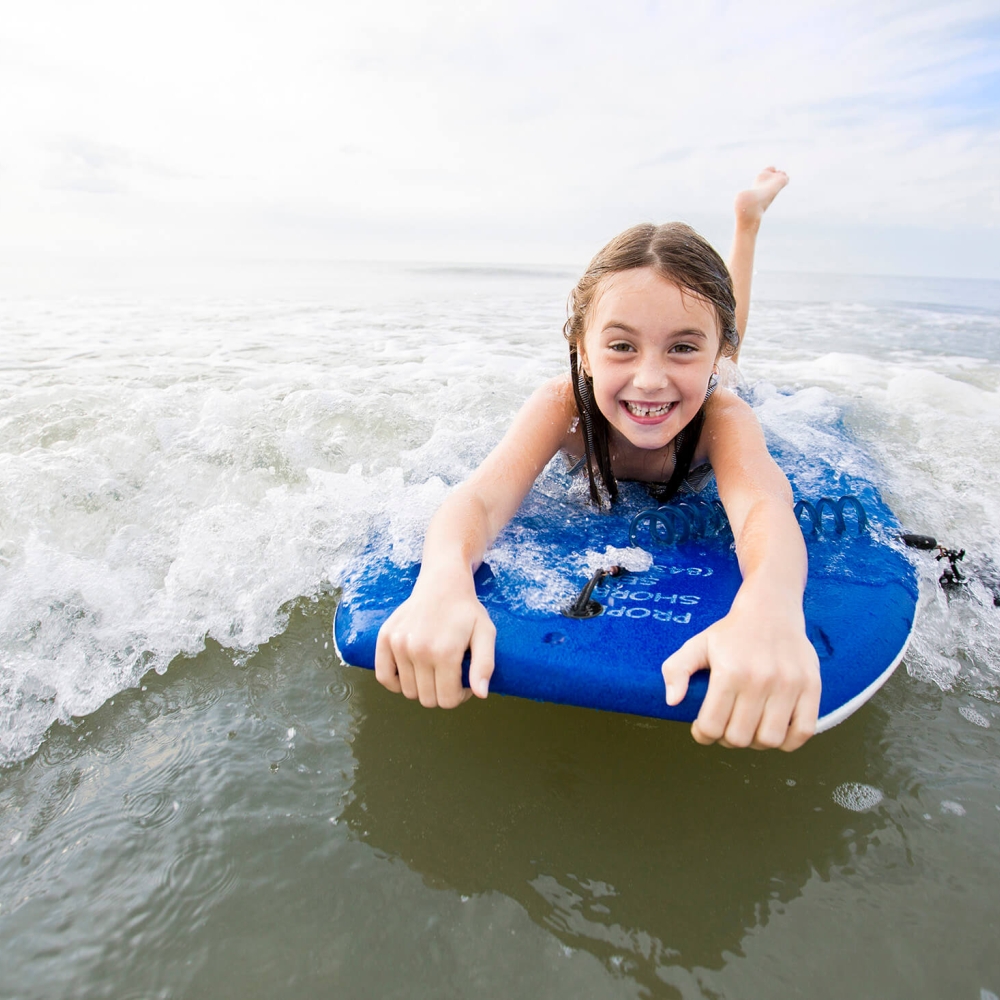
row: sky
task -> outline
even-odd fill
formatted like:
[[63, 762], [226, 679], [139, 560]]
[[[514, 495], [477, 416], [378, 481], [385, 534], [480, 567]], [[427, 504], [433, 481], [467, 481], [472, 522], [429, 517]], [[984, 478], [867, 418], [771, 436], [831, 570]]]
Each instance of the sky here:
[[156, 5], [126, 0], [5, 0], [0, 29], [0, 255], [207, 259], [396, 259], [580, 265], [616, 232], [638, 221], [684, 219], [726, 248], [733, 195], [769, 163], [786, 169], [792, 178], [765, 221], [758, 264], [765, 269], [1000, 279], [1000, 11], [995, 0], [917, 2], [866, 0], [745, 2], [388, 0], [366, 4], [341, 0], [174, 0]]

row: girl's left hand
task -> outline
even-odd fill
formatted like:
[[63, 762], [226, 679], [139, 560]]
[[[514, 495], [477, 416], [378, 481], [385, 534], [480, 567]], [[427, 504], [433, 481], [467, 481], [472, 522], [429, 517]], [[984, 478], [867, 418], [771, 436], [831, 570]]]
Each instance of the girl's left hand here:
[[707, 695], [692, 729], [693, 739], [702, 744], [718, 743], [727, 747], [778, 748], [788, 751], [799, 748], [813, 735], [818, 715], [821, 687], [818, 658], [805, 633], [801, 604], [781, 606], [771, 594], [769, 601], [741, 591], [728, 615], [689, 640], [663, 663], [662, 671], [667, 689], [667, 704], [677, 705], [685, 697], [690, 676], [704, 667], [711, 671]]

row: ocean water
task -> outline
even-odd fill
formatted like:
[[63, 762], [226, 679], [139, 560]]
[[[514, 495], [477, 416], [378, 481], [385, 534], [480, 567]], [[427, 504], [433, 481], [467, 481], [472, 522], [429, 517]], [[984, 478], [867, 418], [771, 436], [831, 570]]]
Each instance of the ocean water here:
[[904, 665], [868, 707], [792, 756], [697, 748], [684, 727], [494, 697], [450, 713], [425, 711], [381, 690], [369, 674], [339, 664], [329, 635], [341, 578], [376, 524], [416, 551], [435, 504], [485, 456], [531, 389], [567, 364], [560, 331], [573, 268], [287, 263], [183, 271], [81, 263], [45, 270], [3, 262], [0, 280], [0, 997], [540, 997], [987, 997], [1000, 994], [997, 905], [1000, 894], [1000, 503], [1000, 283], [760, 273], [741, 370], [764, 426], [836, 458], [835, 420], [864, 452], [904, 527], [966, 550], [971, 583], [950, 597], [936, 584], [941, 565], [920, 554], [920, 616]]

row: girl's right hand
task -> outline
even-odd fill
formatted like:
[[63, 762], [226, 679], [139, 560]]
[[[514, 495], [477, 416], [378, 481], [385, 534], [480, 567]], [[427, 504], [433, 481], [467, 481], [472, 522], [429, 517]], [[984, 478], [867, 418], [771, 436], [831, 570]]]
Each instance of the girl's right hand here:
[[[494, 666], [495, 628], [486, 611], [470, 587], [447, 589], [419, 578], [410, 597], [397, 608], [381, 628], [376, 642], [375, 671], [378, 681], [389, 690], [419, 701], [426, 707], [454, 708], [473, 695], [486, 698]], [[467, 650], [471, 657], [468, 689], [462, 686], [462, 663]]]

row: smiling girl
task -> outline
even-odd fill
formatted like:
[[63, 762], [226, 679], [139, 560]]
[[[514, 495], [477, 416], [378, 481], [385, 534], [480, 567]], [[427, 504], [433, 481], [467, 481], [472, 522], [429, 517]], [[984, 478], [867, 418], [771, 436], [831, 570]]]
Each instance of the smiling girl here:
[[[586, 467], [594, 503], [614, 502], [619, 478], [642, 481], [661, 501], [713, 471], [733, 531], [743, 582], [726, 616], [687, 642], [663, 663], [666, 701], [673, 706], [683, 700], [691, 674], [706, 667], [710, 670], [709, 690], [691, 733], [698, 742], [743, 747], [795, 749], [813, 734], [819, 709], [820, 679], [816, 653], [806, 637], [802, 601], [807, 569], [805, 547], [793, 512], [789, 484], [768, 453], [760, 426], [747, 404], [717, 384], [720, 359], [737, 357], [747, 320], [756, 236], [763, 214], [788, 179], [784, 173], [768, 167], [736, 199], [736, 225], [729, 270], [710, 245], [685, 224], [637, 225], [618, 236], [598, 253], [572, 293], [566, 326], [571, 372], [540, 387], [523, 406], [504, 438], [471, 477], [449, 495], [427, 528], [421, 571], [410, 598], [394, 612], [378, 634], [375, 668], [382, 685], [426, 706], [454, 707], [472, 695], [486, 698], [493, 667], [495, 628], [475, 593], [473, 575], [494, 538], [515, 512], [548, 461], [561, 449]], [[469, 690], [462, 687], [461, 666], [466, 651], [470, 652]]]

